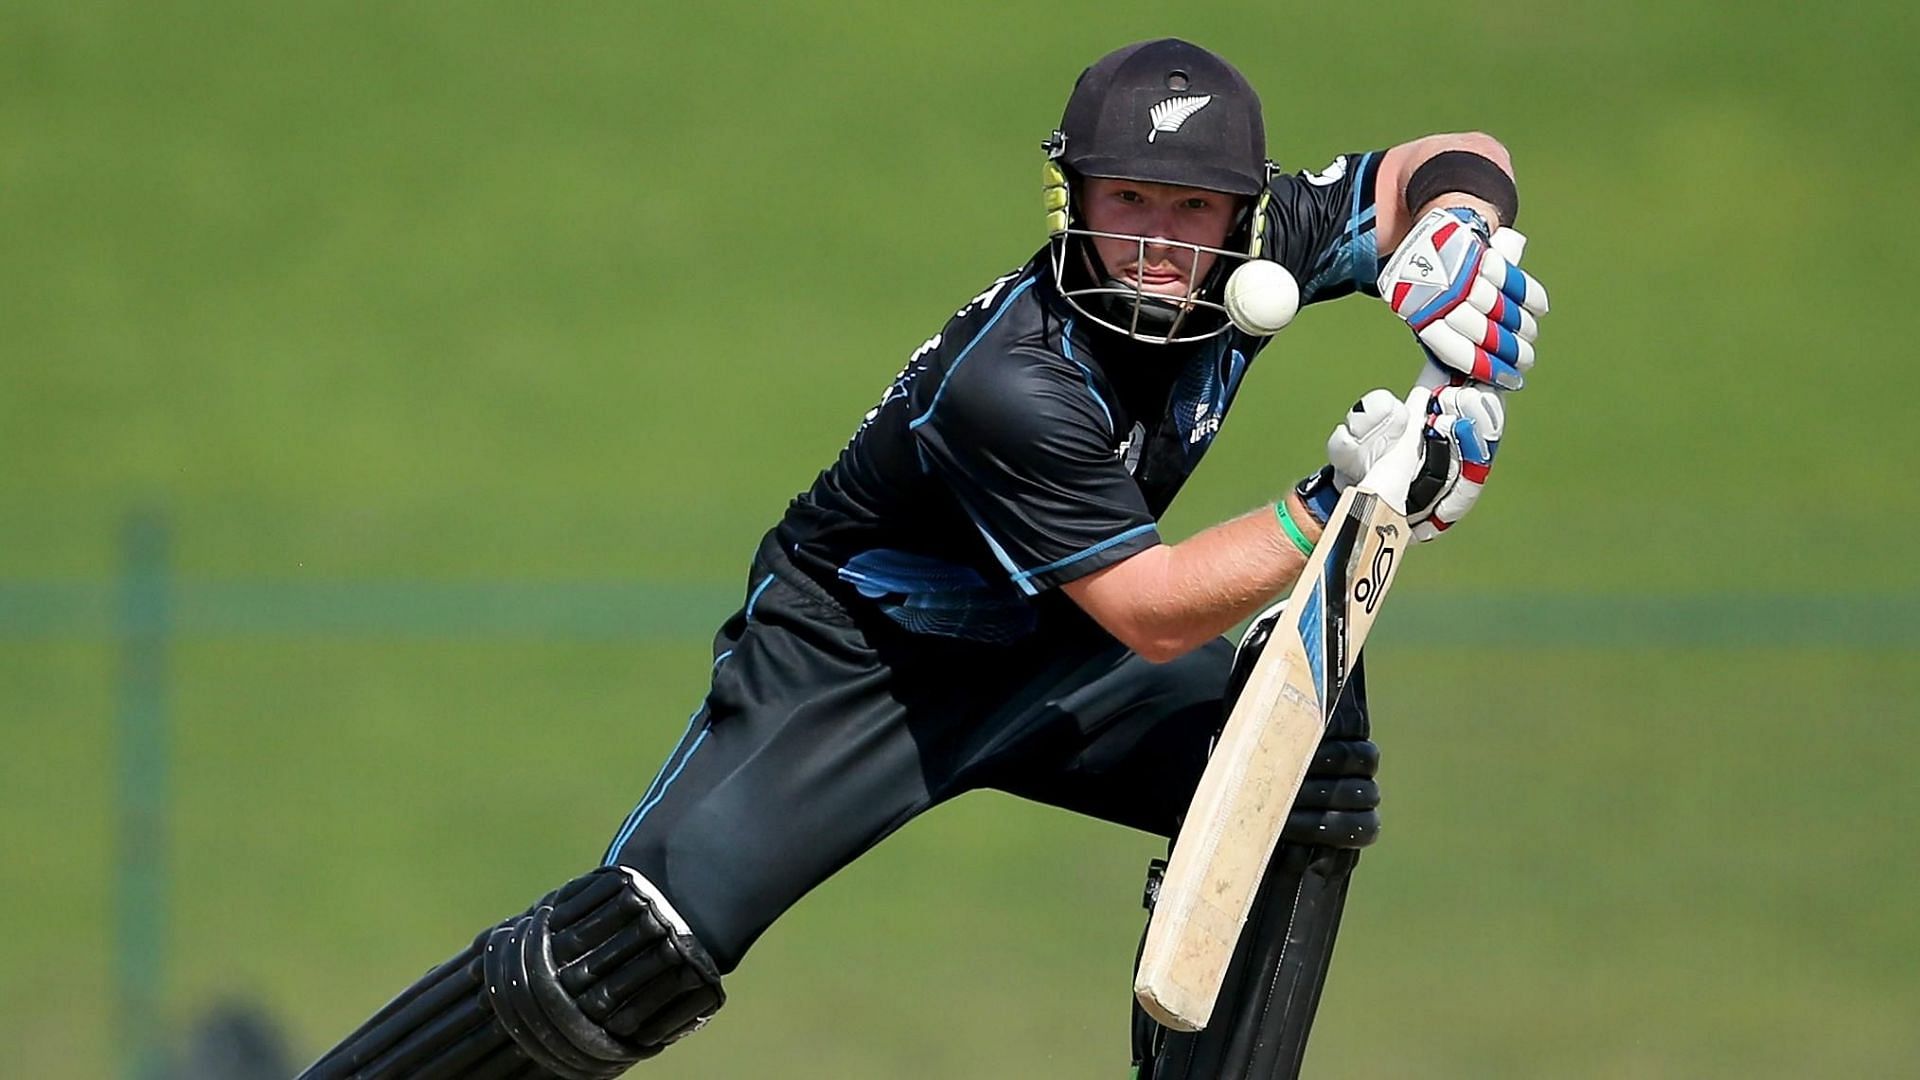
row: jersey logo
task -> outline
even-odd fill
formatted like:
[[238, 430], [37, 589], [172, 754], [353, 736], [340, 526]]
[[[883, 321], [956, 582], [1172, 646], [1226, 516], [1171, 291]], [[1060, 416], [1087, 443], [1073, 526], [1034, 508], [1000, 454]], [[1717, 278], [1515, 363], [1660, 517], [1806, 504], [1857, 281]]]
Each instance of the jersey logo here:
[[1190, 361], [1172, 388], [1169, 403], [1172, 420], [1179, 437], [1191, 454], [1201, 452], [1220, 430], [1234, 391], [1247, 364], [1244, 353], [1221, 346]]
[[1161, 132], [1171, 133], [1177, 132], [1189, 118], [1209, 104], [1211, 100], [1211, 95], [1194, 97], [1176, 97], [1165, 100], [1151, 107], [1150, 114], [1152, 125], [1148, 140], [1152, 144]]
[[880, 402], [865, 414], [854, 434], [854, 439], [875, 421], [886, 406], [897, 400], [906, 399], [911, 384], [925, 369], [925, 358], [941, 345], [944, 334], [936, 334], [920, 345], [909, 357], [905, 365], [886, 389]]
[[994, 280], [987, 289], [974, 297], [956, 312], [955, 318], [964, 317], [972, 311], [983, 311], [992, 304], [994, 300], [1005, 286], [1019, 276], [1020, 271], [1016, 270]]
[[1209, 417], [1210, 403], [1202, 400], [1193, 407], [1193, 425], [1188, 437], [1188, 445], [1191, 446], [1214, 436], [1220, 428], [1221, 418], [1217, 413]]
[[1348, 164], [1347, 155], [1339, 155], [1326, 168], [1317, 173], [1302, 171], [1302, 177], [1309, 185], [1324, 187], [1336, 183], [1346, 175]]
[[1126, 440], [1121, 443], [1117, 451], [1117, 456], [1130, 476], [1135, 474], [1142, 456], [1145, 440], [1145, 429], [1142, 423], [1135, 421]]

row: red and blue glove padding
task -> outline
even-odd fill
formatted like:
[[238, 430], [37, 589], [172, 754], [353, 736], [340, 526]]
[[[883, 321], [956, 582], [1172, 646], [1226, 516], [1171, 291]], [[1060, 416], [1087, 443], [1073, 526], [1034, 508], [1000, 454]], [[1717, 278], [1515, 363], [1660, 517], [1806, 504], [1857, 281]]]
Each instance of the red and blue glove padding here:
[[1520, 389], [1533, 362], [1539, 317], [1550, 309], [1544, 287], [1493, 247], [1487, 222], [1471, 209], [1457, 207], [1433, 209], [1422, 218], [1395, 251], [1377, 280], [1380, 294], [1410, 326], [1434, 362], [1476, 381], [1506, 389]]
[[1434, 539], [1466, 515], [1476, 504], [1488, 479], [1504, 430], [1504, 403], [1498, 390], [1473, 385], [1457, 376], [1451, 384], [1433, 389], [1425, 410], [1427, 465], [1409, 490], [1409, 519], [1415, 540], [1423, 542]]

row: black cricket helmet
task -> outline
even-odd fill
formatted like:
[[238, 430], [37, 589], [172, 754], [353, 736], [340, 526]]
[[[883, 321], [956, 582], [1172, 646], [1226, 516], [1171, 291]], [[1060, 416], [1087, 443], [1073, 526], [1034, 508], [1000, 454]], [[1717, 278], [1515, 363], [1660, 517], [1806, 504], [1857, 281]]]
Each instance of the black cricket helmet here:
[[[1264, 127], [1258, 95], [1236, 68], [1210, 50], [1172, 38], [1131, 44], [1104, 56], [1081, 74], [1067, 103], [1061, 123], [1045, 143], [1044, 194], [1054, 275], [1063, 298], [1079, 313], [1102, 326], [1141, 341], [1164, 344], [1198, 341], [1221, 334], [1230, 326], [1223, 300], [1225, 278], [1240, 264], [1258, 255], [1273, 165], [1266, 158]], [[1150, 237], [1093, 232], [1081, 218], [1074, 199], [1086, 178], [1129, 180], [1204, 189], [1239, 196], [1245, 204], [1220, 248]], [[1154, 247], [1187, 248], [1196, 261], [1203, 252], [1215, 257], [1204, 280], [1189, 279], [1184, 296], [1144, 292], [1136, 283], [1143, 278], [1150, 241]], [[1120, 238], [1137, 244], [1134, 284], [1104, 265], [1091, 241], [1096, 238]]]

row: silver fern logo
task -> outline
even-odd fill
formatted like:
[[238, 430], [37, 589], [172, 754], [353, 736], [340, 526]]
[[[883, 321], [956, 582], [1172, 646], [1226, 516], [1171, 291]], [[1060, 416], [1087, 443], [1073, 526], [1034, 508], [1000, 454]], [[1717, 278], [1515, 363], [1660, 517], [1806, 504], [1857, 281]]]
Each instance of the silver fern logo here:
[[1153, 106], [1150, 110], [1152, 126], [1148, 142], [1153, 143], [1160, 132], [1177, 132], [1189, 118], [1209, 104], [1211, 100], [1211, 95], [1194, 97], [1176, 97], [1165, 100]]

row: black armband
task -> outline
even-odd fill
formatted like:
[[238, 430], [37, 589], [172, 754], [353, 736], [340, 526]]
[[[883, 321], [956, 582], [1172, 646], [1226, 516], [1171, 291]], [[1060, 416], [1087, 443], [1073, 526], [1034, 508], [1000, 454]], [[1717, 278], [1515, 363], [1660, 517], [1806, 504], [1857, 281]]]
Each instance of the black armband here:
[[1493, 161], [1482, 155], [1468, 150], [1447, 150], [1433, 156], [1419, 166], [1408, 180], [1404, 199], [1410, 212], [1416, 213], [1435, 198], [1448, 193], [1462, 193], [1482, 199], [1493, 206], [1499, 214], [1501, 226], [1512, 226], [1517, 218], [1518, 206], [1517, 189], [1511, 177]]

